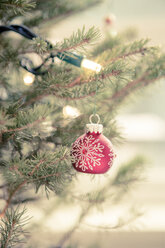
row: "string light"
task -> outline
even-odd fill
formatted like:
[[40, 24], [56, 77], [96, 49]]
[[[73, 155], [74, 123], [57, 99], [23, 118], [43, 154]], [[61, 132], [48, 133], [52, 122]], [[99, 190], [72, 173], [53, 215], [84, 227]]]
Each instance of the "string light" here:
[[81, 67], [84, 68], [92, 70], [98, 72], [100, 72], [102, 68], [101, 65], [94, 62], [90, 60], [84, 58], [81, 63]]
[[57, 56], [60, 60], [64, 61], [73, 65], [77, 67], [85, 68], [91, 70], [98, 72], [100, 72], [102, 67], [101, 66], [101, 65], [96, 63], [96, 62], [86, 59], [84, 56], [69, 52], [64, 52], [62, 53], [58, 53]]
[[[30, 59], [25, 57], [21, 59], [20, 64], [20, 66], [26, 70], [27, 71], [31, 73], [25, 76], [24, 77], [24, 82], [26, 85], [30, 85], [33, 83], [34, 79], [32, 76], [32, 74], [35, 75], [42, 75], [46, 73], [47, 73], [47, 70], [43, 71], [41, 70], [47, 61], [51, 59], [53, 64], [55, 58], [57, 58], [61, 60], [71, 64], [75, 66], [84, 68], [92, 70], [100, 73], [101, 67], [102, 66], [92, 61], [85, 58], [81, 55], [77, 55], [77, 54], [66, 51], [64, 52], [59, 52], [55, 54], [52, 53], [47, 57], [45, 59], [39, 66], [35, 67], [33, 67], [33, 63]], [[14, 25], [7, 25], [6, 26], [0, 25], [0, 33], [8, 31], [12, 31], [18, 33], [28, 39], [32, 40], [33, 38], [37, 38], [38, 36], [25, 26], [19, 25]], [[51, 48], [54, 48], [52, 44], [46, 40], [45, 41], [51, 50]]]
[[28, 72], [28, 73], [25, 74], [23, 78], [24, 84], [28, 86], [28, 85], [32, 85], [34, 81], [35, 77], [33, 74]]
[[65, 118], [72, 117], [70, 118], [75, 118], [79, 116], [80, 114], [79, 110], [78, 109], [73, 107], [69, 105], [66, 105], [63, 109], [63, 114]]

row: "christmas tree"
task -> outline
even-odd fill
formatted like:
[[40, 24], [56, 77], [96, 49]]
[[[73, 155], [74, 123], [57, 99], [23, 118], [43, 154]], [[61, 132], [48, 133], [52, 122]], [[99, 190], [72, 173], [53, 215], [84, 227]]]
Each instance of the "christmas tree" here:
[[[91, 210], [93, 208], [103, 205], [106, 200], [107, 196], [111, 195], [111, 202], [114, 204], [126, 194], [132, 185], [138, 181], [145, 162], [142, 157], [137, 157], [125, 164], [119, 165], [117, 172], [113, 177], [109, 175], [100, 189], [78, 194], [74, 189], [78, 173], [72, 165], [81, 167], [79, 171], [86, 172], [80, 159], [81, 166], [75, 164], [71, 148], [76, 139], [83, 134], [85, 125], [89, 122], [89, 118], [93, 113], [93, 119], [98, 116], [104, 125], [104, 134], [115, 145], [123, 140], [115, 118], [118, 110], [131, 95], [158, 81], [165, 76], [165, 56], [159, 48], [150, 46], [148, 40], [135, 40], [133, 31], [127, 31], [115, 36], [108, 32], [103, 39], [96, 27], [78, 29], [71, 36], [52, 44], [47, 37], [48, 27], [51, 19], [58, 23], [69, 16], [101, 2], [97, 0], [74, 1], [70, 0], [31, 1], [27, 0], [6, 0], [0, 2], [0, 14], [1, 18], [0, 35], [0, 170], [1, 174], [0, 185], [3, 202], [0, 206], [0, 227], [1, 247], [27, 247], [19, 245], [23, 241], [27, 242], [25, 223], [32, 222], [27, 216], [30, 207], [29, 202], [36, 203], [40, 195], [40, 190], [44, 191], [47, 197], [52, 196], [56, 199], [56, 204], [77, 204], [82, 207], [79, 217], [72, 229], [59, 239], [56, 247], [63, 247], [68, 240]], [[101, 168], [101, 156], [93, 168], [89, 162], [89, 173], [94, 174], [97, 167]], [[128, 220], [120, 220], [113, 228], [118, 228], [138, 214], [134, 213]], [[96, 147], [95, 152], [101, 151], [102, 147]], [[115, 190], [115, 197], [111, 192]], [[80, 173], [81, 177], [86, 176]], [[106, 22], [111, 22], [107, 18]], [[13, 32], [18, 34], [13, 36]]]

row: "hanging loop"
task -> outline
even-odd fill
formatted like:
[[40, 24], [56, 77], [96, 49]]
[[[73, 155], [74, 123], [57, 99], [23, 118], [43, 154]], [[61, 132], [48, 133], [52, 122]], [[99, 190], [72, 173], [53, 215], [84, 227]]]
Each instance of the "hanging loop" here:
[[100, 122], [100, 118], [98, 114], [92, 114], [91, 116], [90, 114], [89, 120], [91, 124], [94, 124], [92, 120], [93, 117], [97, 117], [97, 121], [96, 124], [99, 124]]

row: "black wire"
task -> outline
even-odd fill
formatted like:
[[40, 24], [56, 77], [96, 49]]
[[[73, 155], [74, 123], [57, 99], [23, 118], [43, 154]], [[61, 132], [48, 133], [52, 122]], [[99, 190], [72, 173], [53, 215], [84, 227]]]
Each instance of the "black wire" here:
[[[81, 67], [82, 59], [83, 61], [84, 56], [72, 53], [73, 52], [68, 52], [64, 51], [66, 52], [58, 52], [54, 54], [52, 53], [49, 54], [39, 66], [35, 67], [34, 67], [32, 62], [29, 58], [23, 57], [20, 62], [20, 66], [29, 72], [35, 75], [42, 75], [47, 73], [47, 71], [41, 71], [41, 69], [45, 64], [47, 61], [51, 59], [52, 61], [51, 65], [50, 65], [51, 67], [54, 61], [54, 57], [56, 57], [63, 61], [64, 61], [73, 65], [77, 67]], [[0, 25], [0, 33], [6, 32], [8, 31], [12, 31], [17, 33], [28, 39], [32, 40], [33, 38], [40, 37], [37, 35], [28, 28], [26, 26], [20, 25], [7, 25], [9, 26]], [[53, 46], [49, 41], [45, 40], [44, 40], [47, 44], [50, 49], [54, 48], [53, 47]]]
[[13, 31], [20, 34], [26, 38], [28, 39], [32, 39], [38, 37], [35, 33], [33, 33], [30, 29], [25, 26], [21, 25], [10, 25], [6, 26], [0, 25], [0, 33], [8, 31]]
[[[49, 55], [49, 56], [45, 58], [45, 59], [39, 66], [35, 67], [33, 67], [32, 62], [29, 58], [25, 57], [22, 58], [20, 62], [20, 66], [29, 72], [35, 75], [43, 75], [47, 73], [47, 71], [40, 71], [40, 70], [42, 67], [48, 60], [53, 58], [52, 55]], [[53, 60], [52, 61], [53, 63]]]
[[[35, 67], [33, 67], [33, 63], [32, 62], [29, 58], [23, 57], [20, 62], [20, 66], [29, 72], [35, 75], [42, 75], [48, 72], [46, 71], [40, 71], [40, 70], [45, 63], [50, 59], [52, 59], [52, 64], [53, 62], [53, 60], [56, 55], [55, 55], [51, 53], [39, 66]], [[37, 35], [28, 28], [26, 26], [20, 25], [7, 25], [9, 26], [0, 25], [0, 33], [6, 32], [8, 31], [12, 31], [17, 33], [28, 39], [32, 40], [33, 38], [40, 37]], [[52, 44], [47, 41], [46, 42], [50, 48], [52, 48]]]

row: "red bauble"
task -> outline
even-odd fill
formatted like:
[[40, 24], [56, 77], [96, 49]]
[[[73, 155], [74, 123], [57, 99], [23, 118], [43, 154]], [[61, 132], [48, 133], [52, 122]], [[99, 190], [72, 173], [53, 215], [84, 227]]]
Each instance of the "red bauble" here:
[[105, 24], [110, 26], [114, 24], [116, 20], [116, 16], [113, 14], [109, 14], [111, 15], [106, 16], [104, 20], [105, 22]]
[[92, 123], [86, 125], [87, 129], [85, 134], [81, 136], [73, 143], [71, 152], [72, 160], [72, 164], [73, 166], [77, 171], [85, 173], [98, 174], [106, 173], [111, 167], [116, 156], [113, 150], [112, 144], [102, 133], [103, 126], [100, 124], [96, 124]]

